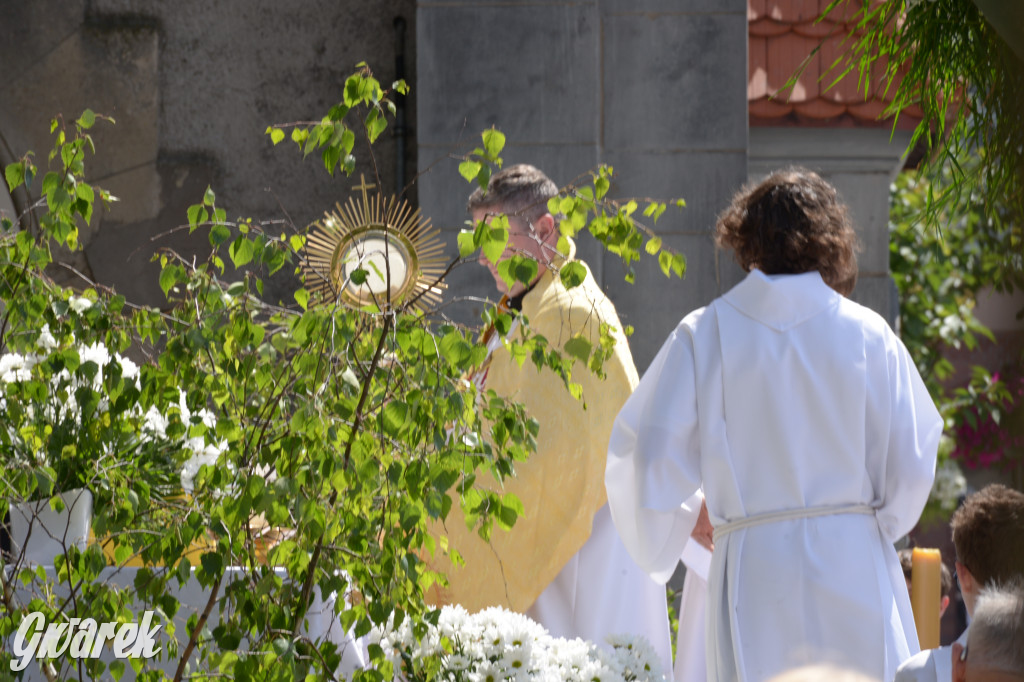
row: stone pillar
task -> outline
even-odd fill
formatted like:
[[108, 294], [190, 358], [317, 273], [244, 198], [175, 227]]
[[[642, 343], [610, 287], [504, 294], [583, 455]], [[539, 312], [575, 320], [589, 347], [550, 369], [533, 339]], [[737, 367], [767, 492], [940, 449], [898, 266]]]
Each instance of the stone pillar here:
[[625, 284], [617, 256], [604, 254], [603, 281], [624, 322], [636, 329], [630, 344], [639, 370], [646, 368], [669, 333], [684, 315], [724, 292], [743, 276], [727, 254], [717, 252], [711, 236], [717, 214], [746, 179], [747, 109], [746, 3], [735, 0], [606, 0], [602, 2], [603, 54], [602, 161], [614, 167], [618, 178], [612, 189], [612, 195], [686, 199], [686, 209], [669, 209], [654, 227], [668, 247], [684, 252], [688, 262], [685, 280], [666, 280], [654, 258], [644, 258], [637, 268], [636, 284]]
[[756, 127], [750, 129], [749, 170], [751, 181], [755, 181], [774, 170], [789, 165], [801, 165], [817, 172], [836, 186], [843, 199], [850, 207], [852, 218], [863, 248], [858, 255], [859, 277], [851, 298], [883, 315], [893, 326], [897, 313], [897, 293], [889, 273], [889, 187], [901, 168], [911, 135], [910, 131], [896, 131], [894, 135], [889, 128], [859, 128], [855, 129]]
[[[746, 6], [738, 0], [614, 0], [530, 2], [529, 6], [468, 0], [420, 0], [417, 11], [418, 160], [421, 171], [418, 194], [423, 212], [441, 227], [454, 255], [455, 235], [466, 221], [465, 200], [472, 188], [457, 173], [457, 158], [479, 144], [479, 132], [493, 124], [508, 136], [505, 163], [531, 162], [562, 186], [604, 161], [617, 170], [610, 195], [687, 199], [686, 210], [670, 209], [655, 227], [667, 246], [682, 250], [689, 260], [686, 280], [665, 280], [653, 258], [640, 261], [635, 285], [625, 284], [621, 266], [588, 236], [580, 237], [578, 250], [615, 303], [624, 322], [636, 328], [630, 344], [639, 370], [644, 370], [671, 329], [687, 311], [704, 304], [738, 279], [738, 269], [722, 261], [709, 238], [715, 215], [746, 177]], [[494, 290], [488, 274], [473, 263], [457, 269], [451, 279], [453, 297], [486, 295]], [[483, 304], [470, 302], [452, 309], [461, 320], [476, 319]]]

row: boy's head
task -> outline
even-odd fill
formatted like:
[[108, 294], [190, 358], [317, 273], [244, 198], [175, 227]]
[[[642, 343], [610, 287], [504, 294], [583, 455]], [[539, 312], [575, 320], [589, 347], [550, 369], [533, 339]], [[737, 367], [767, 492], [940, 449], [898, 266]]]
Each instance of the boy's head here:
[[957, 573], [965, 604], [972, 615], [975, 600], [982, 587], [992, 584], [1024, 579], [1024, 494], [999, 484], [992, 484], [969, 496], [954, 514], [951, 522], [952, 534], [957, 556]]

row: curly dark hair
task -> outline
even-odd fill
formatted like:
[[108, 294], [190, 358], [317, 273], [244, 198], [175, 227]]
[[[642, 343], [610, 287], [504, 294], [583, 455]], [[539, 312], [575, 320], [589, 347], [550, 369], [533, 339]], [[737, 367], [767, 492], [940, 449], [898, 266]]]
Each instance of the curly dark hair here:
[[992, 484], [969, 496], [954, 514], [951, 521], [952, 535], [958, 561], [965, 566], [982, 586], [1014, 579], [1024, 579], [1024, 493], [999, 484]]
[[840, 201], [836, 189], [817, 174], [805, 168], [791, 167], [773, 173], [755, 186], [748, 185], [734, 196], [729, 206], [718, 218], [715, 239], [719, 246], [731, 248], [738, 263], [747, 271], [756, 268], [767, 274], [795, 274], [817, 270], [827, 284], [843, 295], [849, 294], [856, 284], [857, 272], [856, 252], [858, 241], [848, 215], [848, 208]]

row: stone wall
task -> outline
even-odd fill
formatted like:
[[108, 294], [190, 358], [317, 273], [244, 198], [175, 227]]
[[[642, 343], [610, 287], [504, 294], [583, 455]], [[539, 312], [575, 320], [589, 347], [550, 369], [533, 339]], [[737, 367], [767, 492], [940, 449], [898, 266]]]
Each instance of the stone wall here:
[[[269, 124], [320, 119], [340, 99], [345, 78], [364, 60], [387, 87], [396, 76], [396, 54], [404, 49], [410, 83], [415, 76], [414, 0], [381, 0], [374, 2], [236, 0], [223, 2], [139, 0], [0, 0], [0, 130], [15, 158], [32, 148], [41, 167], [51, 146], [48, 122], [58, 113], [70, 122], [86, 107], [116, 118], [116, 126], [98, 125], [94, 133], [98, 154], [87, 160], [88, 180], [109, 189], [122, 199], [84, 234], [85, 254], [73, 263], [81, 271], [137, 301], [158, 305], [164, 300], [157, 284], [157, 268], [148, 260], [154, 248], [172, 247], [190, 252], [206, 249], [206, 236], [174, 229], [186, 222], [186, 206], [198, 202], [209, 184], [230, 218], [284, 219], [302, 228], [347, 195], [361, 172], [372, 178], [376, 172], [363, 147], [355, 177], [327, 176], [316, 154], [303, 161], [291, 142], [274, 147], [263, 133]], [[386, 191], [395, 192], [398, 145], [392, 129], [375, 148], [376, 166]], [[269, 293], [290, 302], [294, 281], [283, 278]], [[408, 142], [402, 160], [407, 169], [415, 168], [415, 144]], [[405, 103], [407, 121], [414, 120], [415, 90]], [[404, 48], [399, 48], [397, 17], [405, 19]]]
[[[561, 186], [605, 162], [617, 171], [610, 195], [687, 199], [686, 210], [669, 210], [656, 226], [666, 245], [686, 253], [689, 268], [685, 280], [665, 280], [653, 258], [640, 261], [635, 285], [625, 284], [621, 264], [587, 236], [580, 239], [579, 252], [616, 304], [623, 322], [636, 328], [630, 344], [639, 370], [646, 367], [671, 329], [686, 312], [704, 304], [736, 282], [742, 273], [715, 250], [709, 234], [716, 214], [746, 178], [747, 113], [746, 108], [746, 6], [737, 0], [619, 0], [504, 2], [457, 0], [420, 0], [417, 12], [419, 89], [418, 132], [421, 207], [442, 229], [453, 251], [455, 234], [465, 225], [465, 200], [472, 188], [457, 174], [457, 158], [479, 143], [479, 132], [493, 125], [508, 135], [505, 164], [528, 162], [540, 167]], [[454, 272], [452, 297], [494, 295], [489, 274], [473, 263]], [[452, 307], [453, 315], [473, 320], [483, 307], [479, 301], [466, 300]]]

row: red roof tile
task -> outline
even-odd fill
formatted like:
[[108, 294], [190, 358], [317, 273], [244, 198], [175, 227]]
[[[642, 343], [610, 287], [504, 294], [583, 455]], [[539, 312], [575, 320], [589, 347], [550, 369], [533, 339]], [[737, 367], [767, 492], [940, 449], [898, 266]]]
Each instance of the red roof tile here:
[[[867, 95], [855, 68], [835, 82], [843, 70], [833, 67], [844, 54], [849, 41], [848, 35], [857, 3], [841, 3], [826, 20], [818, 21], [819, 16], [831, 0], [748, 0], [748, 100], [751, 125], [768, 126], [806, 125], [848, 127], [890, 127], [893, 121], [877, 118], [891, 101], [895, 86], [887, 88], [881, 77], [883, 66], [876, 63]], [[913, 129], [920, 120], [920, 110], [915, 107], [902, 112], [896, 128]], [[802, 65], [804, 69], [791, 88], [782, 89]]]

